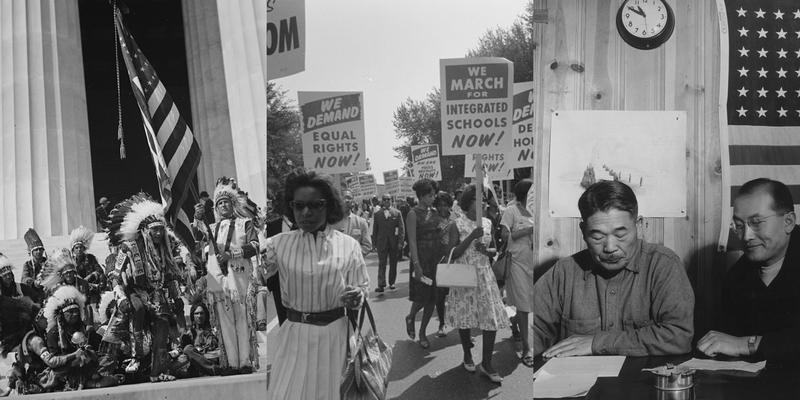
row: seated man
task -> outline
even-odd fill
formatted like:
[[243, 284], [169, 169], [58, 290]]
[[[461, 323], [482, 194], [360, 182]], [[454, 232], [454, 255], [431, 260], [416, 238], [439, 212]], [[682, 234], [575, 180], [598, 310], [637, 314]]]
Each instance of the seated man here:
[[800, 349], [797, 339], [800, 334], [800, 231], [796, 224], [792, 195], [784, 183], [762, 178], [746, 182], [740, 189], [734, 200], [733, 218], [734, 228], [744, 246], [744, 254], [729, 271], [723, 284], [722, 297], [722, 322], [720, 331], [710, 331], [698, 343], [697, 348], [707, 355], [752, 356], [767, 360], [770, 364], [799, 359]]
[[188, 357], [190, 364], [190, 374], [194, 376], [217, 375], [221, 373], [219, 366], [219, 358], [220, 354], [219, 341], [217, 334], [210, 324], [209, 312], [207, 306], [201, 302], [192, 306], [190, 314], [190, 318], [192, 322], [192, 326], [184, 335], [181, 340], [183, 346], [183, 354]]
[[690, 352], [693, 332], [694, 294], [681, 260], [670, 250], [662, 246], [645, 242], [638, 238], [638, 227], [642, 220], [638, 215], [638, 204], [634, 193], [627, 185], [616, 181], [601, 181], [590, 186], [579, 199], [578, 204], [582, 218], [580, 226], [587, 249], [560, 260], [534, 284], [534, 355], [557, 357], [599, 354], [611, 354], [635, 356], [681, 354]]

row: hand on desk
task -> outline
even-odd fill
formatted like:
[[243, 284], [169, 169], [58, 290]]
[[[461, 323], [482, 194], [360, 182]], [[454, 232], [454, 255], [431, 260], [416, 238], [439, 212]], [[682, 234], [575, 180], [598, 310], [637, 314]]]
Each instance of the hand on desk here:
[[556, 344], [545, 351], [542, 355], [547, 358], [592, 355], [592, 351], [593, 335], [574, 335]]
[[747, 337], [738, 337], [711, 330], [702, 338], [698, 342], [697, 348], [706, 355], [712, 357], [719, 355], [724, 355], [733, 357], [750, 355], [747, 341]]

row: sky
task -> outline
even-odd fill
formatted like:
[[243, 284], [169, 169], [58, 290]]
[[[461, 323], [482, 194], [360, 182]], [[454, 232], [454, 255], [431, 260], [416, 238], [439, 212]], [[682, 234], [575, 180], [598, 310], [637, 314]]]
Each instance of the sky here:
[[480, 37], [489, 30], [499, 27], [508, 28], [524, 11], [527, 0], [306, 0], [306, 70], [291, 76], [274, 80], [296, 106], [297, 91], [364, 91], [364, 113], [366, 137], [366, 154], [378, 184], [383, 183], [383, 171], [403, 168], [403, 161], [395, 157], [394, 147], [399, 145], [392, 123], [394, 111], [407, 99], [423, 100], [432, 89], [439, 86], [439, 59], [464, 57], [467, 52], [477, 46]]

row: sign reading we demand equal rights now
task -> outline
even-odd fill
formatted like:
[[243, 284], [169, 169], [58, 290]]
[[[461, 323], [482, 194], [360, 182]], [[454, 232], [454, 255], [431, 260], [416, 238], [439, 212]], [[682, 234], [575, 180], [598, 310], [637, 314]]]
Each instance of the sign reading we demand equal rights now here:
[[442, 155], [461, 155], [481, 153], [510, 153], [513, 147], [512, 122], [513, 94], [513, 63], [503, 58], [480, 57], [476, 58], [448, 59], [440, 59], [441, 90]]
[[412, 176], [417, 179], [430, 179], [436, 181], [441, 181], [442, 177], [438, 144], [428, 144], [424, 145], [411, 145], [412, 165]]
[[365, 143], [365, 134], [363, 114], [363, 94], [359, 92], [298, 92], [298, 100], [303, 117], [303, 131], [302, 136], [304, 168], [311, 170], [323, 170], [328, 174], [362, 171], [366, 170]]

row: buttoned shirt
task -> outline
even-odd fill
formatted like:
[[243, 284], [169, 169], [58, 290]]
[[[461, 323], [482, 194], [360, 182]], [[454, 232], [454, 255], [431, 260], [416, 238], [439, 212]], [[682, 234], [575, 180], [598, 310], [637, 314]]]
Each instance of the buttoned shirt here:
[[682, 263], [677, 255], [665, 247], [639, 240], [634, 246], [628, 265], [613, 277], [605, 278], [601, 266], [596, 266], [587, 249], [560, 260], [534, 284], [534, 354], [539, 354], [560, 341], [574, 335], [593, 335], [592, 354], [614, 354], [634, 356], [682, 354], [690, 352], [693, 329], [694, 294]]
[[344, 306], [340, 298], [345, 292], [347, 286], [361, 288], [366, 296], [369, 285], [369, 277], [360, 246], [355, 239], [328, 226], [324, 230], [312, 233], [296, 230], [279, 234], [267, 239], [265, 245], [265, 254], [266, 276], [270, 277], [279, 271], [281, 297], [284, 307], [302, 312], [322, 312]]

